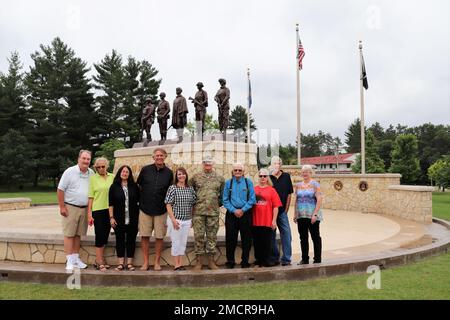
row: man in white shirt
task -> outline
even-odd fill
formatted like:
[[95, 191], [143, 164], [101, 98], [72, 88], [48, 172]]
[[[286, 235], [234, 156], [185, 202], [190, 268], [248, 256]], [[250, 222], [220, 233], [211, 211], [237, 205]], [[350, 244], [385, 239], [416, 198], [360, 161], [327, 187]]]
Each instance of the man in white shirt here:
[[62, 222], [64, 238], [64, 249], [67, 257], [66, 270], [72, 271], [74, 267], [85, 269], [87, 266], [79, 257], [80, 244], [81, 236], [87, 234], [87, 219], [88, 194], [89, 182], [89, 176], [95, 173], [89, 167], [91, 160], [91, 152], [87, 150], [80, 150], [77, 165], [70, 167], [64, 171], [59, 183], [57, 193], [59, 207], [62, 218]]

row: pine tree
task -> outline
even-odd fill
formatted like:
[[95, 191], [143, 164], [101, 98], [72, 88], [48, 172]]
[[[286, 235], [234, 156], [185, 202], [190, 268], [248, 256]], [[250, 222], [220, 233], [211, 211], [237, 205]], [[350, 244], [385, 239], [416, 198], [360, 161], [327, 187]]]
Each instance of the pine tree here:
[[377, 146], [377, 152], [380, 157], [383, 161], [385, 165], [385, 168], [390, 168], [391, 164], [391, 155], [394, 142], [389, 139], [385, 139], [381, 141], [378, 141]]
[[339, 137], [333, 138], [330, 133], [326, 133], [320, 130], [317, 134], [312, 134], [302, 135], [301, 141], [302, 145], [301, 153], [302, 157], [316, 157], [324, 155], [333, 155], [336, 153], [337, 147], [340, 147], [341, 143]]
[[[376, 140], [372, 132], [368, 130], [366, 134], [366, 148], [365, 161], [366, 173], [385, 173], [385, 168], [384, 163], [378, 154], [377, 149]], [[356, 158], [355, 162], [352, 166], [352, 171], [356, 173], [361, 173], [361, 155], [359, 154]]]
[[359, 153], [361, 150], [361, 126], [359, 118], [357, 118], [348, 128], [348, 129], [345, 133], [345, 144], [347, 145], [347, 149], [346, 147], [348, 153]]
[[322, 154], [320, 137], [319, 137], [315, 134], [311, 134], [303, 135], [302, 133], [301, 142], [301, 154], [302, 158], [307, 157], [316, 157], [321, 155]]
[[381, 141], [384, 140], [384, 129], [380, 124], [379, 122], [376, 122], [367, 129], [369, 131], [371, 131], [377, 141]]
[[7, 133], [0, 138], [0, 157], [2, 160], [0, 163], [0, 184], [10, 187], [22, 187], [24, 183], [30, 181], [35, 164], [35, 152], [27, 140], [23, 133], [17, 130], [9, 129]]
[[420, 175], [420, 169], [418, 155], [418, 146], [417, 137], [412, 134], [401, 134], [396, 138], [392, 152], [392, 162], [391, 167], [389, 171], [392, 173], [399, 173], [403, 176], [401, 179], [402, 183], [412, 183], [416, 182]]
[[322, 150], [325, 155], [331, 155], [335, 154], [336, 150], [336, 139], [332, 137], [330, 133], [324, 133], [323, 131], [319, 130], [318, 134], [318, 138], [320, 146], [321, 152]]
[[139, 84], [140, 63], [134, 58], [129, 56], [127, 62], [123, 67], [124, 72], [123, 85], [124, 90], [123, 94], [124, 100], [120, 110], [121, 116], [119, 121], [123, 134], [122, 141], [131, 141], [133, 143], [138, 141], [141, 130], [138, 120], [140, 119], [141, 113], [141, 108], [139, 104], [140, 97], [138, 96]]
[[76, 57], [74, 51], [58, 38], [54, 38], [50, 46], [40, 45], [41, 52], [37, 51], [31, 55], [34, 63], [25, 79], [25, 83], [30, 93], [30, 116], [32, 123], [32, 129], [28, 137], [36, 152], [37, 162], [34, 182], [36, 186], [39, 176], [43, 176], [55, 179], [61, 174], [68, 164], [73, 163], [80, 148], [90, 148], [91, 144], [90, 140], [94, 121], [92, 103], [92, 95], [89, 91], [91, 87], [86, 74], [89, 70], [81, 59]]
[[2, 136], [10, 129], [26, 131], [27, 119], [27, 114], [25, 98], [26, 94], [26, 89], [23, 83], [24, 74], [22, 72], [22, 65], [20, 61], [19, 55], [17, 52], [13, 52], [8, 60], [9, 64], [8, 72], [6, 75], [0, 74], [0, 136]]
[[125, 67], [125, 78], [130, 83], [130, 87], [127, 88], [128, 90], [127, 96], [132, 96], [132, 104], [125, 103], [124, 115], [124, 121], [126, 128], [125, 132], [129, 147], [142, 139], [142, 131], [140, 125], [140, 121], [144, 105], [145, 99], [150, 98], [156, 105], [158, 102], [158, 91], [161, 83], [161, 79], [156, 80], [155, 78], [159, 72], [148, 61], [144, 60], [140, 62], [136, 62], [134, 58], [130, 57], [128, 59], [128, 63]]
[[121, 129], [120, 119], [122, 116], [122, 107], [125, 93], [124, 80], [124, 70], [122, 64], [122, 57], [113, 49], [111, 55], [107, 54], [103, 60], [98, 64], [94, 64], [94, 67], [98, 74], [93, 76], [95, 83], [94, 88], [100, 90], [104, 93], [95, 98], [97, 105], [97, 110], [100, 120], [99, 126], [101, 131], [100, 134], [100, 143], [110, 139], [123, 138], [124, 134]]
[[145, 99], [150, 98], [155, 103], [157, 103], [157, 96], [161, 80], [154, 79], [159, 72], [146, 60], [138, 61], [134, 58], [129, 56], [126, 64], [123, 63], [121, 55], [113, 49], [111, 54], [106, 56], [99, 64], [93, 64], [98, 74], [94, 76], [95, 84], [95, 88], [103, 92], [96, 99], [99, 113], [102, 119], [101, 124], [103, 142], [109, 139], [119, 139], [125, 142], [129, 146], [141, 139], [141, 128], [140, 121]]
[[[239, 105], [238, 104], [231, 112], [229, 119], [229, 123], [228, 128], [236, 130], [242, 130], [239, 137], [239, 141], [243, 141], [246, 140], [247, 124], [247, 110], [243, 107]], [[255, 124], [255, 122], [250, 112], [250, 130], [256, 130], [257, 128]]]

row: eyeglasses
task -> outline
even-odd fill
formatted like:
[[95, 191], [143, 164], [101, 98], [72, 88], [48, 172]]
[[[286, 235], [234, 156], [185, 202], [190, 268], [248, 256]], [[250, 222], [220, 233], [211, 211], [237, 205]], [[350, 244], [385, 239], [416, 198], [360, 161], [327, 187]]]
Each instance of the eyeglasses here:
[[267, 178], [267, 175], [259, 175], [260, 178]]
[[97, 169], [102, 169], [106, 168], [106, 166], [96, 166]]
[[239, 169], [235, 169], [232, 171], [237, 172], [241, 172], [244, 170]]

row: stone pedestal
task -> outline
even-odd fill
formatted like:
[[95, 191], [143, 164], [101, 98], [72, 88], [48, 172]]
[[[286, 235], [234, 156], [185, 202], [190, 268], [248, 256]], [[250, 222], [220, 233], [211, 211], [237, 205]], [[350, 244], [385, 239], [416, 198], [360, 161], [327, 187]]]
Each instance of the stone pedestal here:
[[121, 165], [127, 165], [131, 167], [134, 176], [136, 179], [142, 167], [154, 162], [152, 157], [153, 153], [156, 148], [163, 148], [167, 153], [166, 165], [171, 169], [175, 171], [177, 167], [183, 167], [187, 170], [189, 177], [202, 170], [202, 160], [205, 155], [209, 155], [215, 160], [214, 168], [218, 174], [222, 175], [227, 179], [231, 177], [232, 165], [236, 162], [240, 162], [244, 164], [245, 168], [245, 175], [253, 180], [257, 175], [258, 171], [257, 166], [257, 145], [240, 142], [227, 141], [219, 140], [199, 141], [185, 140], [181, 143], [176, 144], [154, 145], [143, 147], [135, 147], [131, 149], [124, 149], [115, 151], [115, 159], [114, 174]]

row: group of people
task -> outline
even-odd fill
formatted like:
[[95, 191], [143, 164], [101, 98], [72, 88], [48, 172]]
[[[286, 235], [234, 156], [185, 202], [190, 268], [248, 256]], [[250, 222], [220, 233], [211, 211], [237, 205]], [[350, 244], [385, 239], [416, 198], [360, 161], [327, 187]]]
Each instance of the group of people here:
[[[189, 178], [185, 168], [179, 166], [174, 172], [165, 165], [166, 151], [162, 148], [156, 148], [153, 153], [154, 163], [143, 167], [135, 181], [130, 167], [126, 165], [120, 167], [115, 175], [108, 172], [109, 161], [101, 156], [94, 161], [95, 172], [89, 168], [91, 160], [91, 151], [80, 150], [77, 164], [65, 170], [60, 180], [57, 193], [64, 234], [64, 247], [67, 259], [66, 270], [88, 267], [79, 257], [81, 235], [86, 235], [88, 226], [94, 226], [96, 254], [94, 266], [97, 270], [104, 271], [112, 268], [105, 261], [104, 252], [112, 227], [116, 236], [117, 271], [136, 269], [133, 260], [135, 253], [137, 233], [141, 236], [143, 263], [140, 270], [150, 270], [149, 254], [150, 236], [155, 237], [155, 256], [153, 267], [155, 271], [161, 270], [161, 255], [166, 234], [170, 236], [174, 271], [185, 270], [181, 259], [185, 255], [188, 236], [191, 226], [194, 230], [196, 262], [193, 270], [201, 270], [204, 264], [203, 257], [208, 256], [207, 265], [210, 270], [218, 269], [215, 260], [221, 206], [226, 209], [225, 219], [226, 267], [231, 269], [236, 266], [235, 253], [240, 233], [242, 251], [240, 263], [241, 268], [250, 268], [250, 254], [252, 243], [254, 248], [254, 266], [267, 267], [278, 265], [286, 266], [291, 265], [292, 250], [291, 246], [292, 238], [288, 215], [292, 193], [295, 193], [295, 210], [292, 221], [297, 224], [301, 244], [302, 258], [299, 264], [309, 264], [309, 233], [314, 243], [314, 263], [321, 263], [322, 247], [319, 226], [323, 219], [321, 209], [322, 196], [320, 185], [312, 179], [312, 167], [302, 166], [302, 181], [293, 186], [290, 175], [281, 169], [282, 160], [273, 156], [270, 169], [260, 168], [256, 185], [245, 175], [244, 164], [238, 163], [233, 164], [232, 177], [227, 181], [213, 169], [214, 163], [210, 155], [203, 158], [201, 171]], [[280, 234], [282, 255], [278, 249], [276, 234], [277, 227]]]

